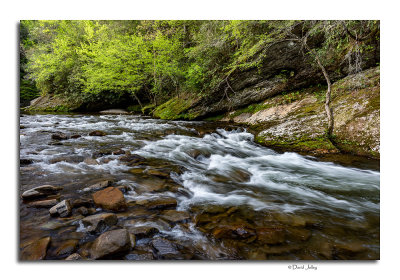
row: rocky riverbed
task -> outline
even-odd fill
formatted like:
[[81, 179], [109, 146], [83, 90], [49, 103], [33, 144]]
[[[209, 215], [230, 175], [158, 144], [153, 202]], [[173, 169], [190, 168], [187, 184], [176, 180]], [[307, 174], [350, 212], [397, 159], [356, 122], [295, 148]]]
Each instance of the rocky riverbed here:
[[129, 115], [21, 115], [20, 129], [20, 260], [56, 259], [64, 260], [120, 259], [129, 260], [225, 260], [240, 259], [263, 260], [326, 259], [379, 259], [379, 162], [350, 157], [335, 163], [293, 153], [279, 153], [254, 143], [254, 137], [243, 128], [228, 124], [200, 122], [165, 121]]

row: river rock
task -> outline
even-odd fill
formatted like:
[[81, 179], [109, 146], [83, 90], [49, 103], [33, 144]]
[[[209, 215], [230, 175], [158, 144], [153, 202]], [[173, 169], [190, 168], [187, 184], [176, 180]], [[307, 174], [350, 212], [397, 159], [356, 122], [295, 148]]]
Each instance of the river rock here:
[[82, 136], [78, 134], [73, 134], [73, 136], [72, 134], [70, 138], [75, 139], [79, 138]]
[[59, 258], [64, 258], [69, 255], [75, 251], [78, 245], [79, 241], [75, 239], [70, 239], [72, 240], [66, 240], [62, 242], [62, 243], [58, 245], [54, 252], [55, 256]]
[[145, 206], [146, 208], [151, 210], [155, 209], [159, 209], [174, 208], [177, 206], [177, 200], [174, 198], [170, 197], [162, 198], [163, 197], [151, 200], [142, 200], [136, 201], [136, 204], [139, 205]]
[[137, 181], [137, 186], [135, 186], [135, 191], [140, 194], [146, 192], [158, 192], [166, 190], [167, 186], [165, 184], [166, 181], [162, 179], [158, 178], [152, 178], [150, 179], [142, 179]]
[[29, 202], [27, 205], [28, 207], [43, 208], [50, 208], [57, 204], [58, 202], [58, 200], [56, 199], [48, 199], [46, 200], [42, 200]]
[[132, 165], [137, 163], [141, 163], [145, 161], [146, 159], [143, 157], [136, 154], [126, 154], [120, 157], [119, 158], [120, 161], [125, 162], [129, 165]]
[[80, 254], [76, 253], [74, 253], [72, 254], [65, 259], [66, 260], [70, 261], [73, 260], [83, 260], [83, 258]]
[[149, 175], [158, 177], [163, 178], [168, 178], [170, 177], [169, 173], [164, 172], [159, 170], [151, 169], [150, 169], [145, 172], [145, 173]]
[[220, 225], [215, 228], [212, 232], [215, 238], [219, 239], [223, 238], [232, 239], [245, 239], [256, 236], [255, 231], [251, 229], [244, 226], [236, 225]]
[[92, 215], [97, 211], [93, 208], [87, 208], [83, 206], [82, 206], [77, 209], [76, 208], [76, 212], [84, 216]]
[[85, 158], [84, 163], [88, 165], [99, 165], [98, 161], [96, 159], [92, 158]]
[[122, 155], [126, 153], [123, 149], [118, 149], [111, 152], [113, 153], [111, 154], [116, 155]]
[[84, 192], [92, 191], [102, 189], [111, 186], [113, 183], [113, 181], [109, 180], [104, 180], [89, 186], [83, 189]]
[[125, 199], [122, 192], [116, 188], [114, 187], [109, 187], [105, 189], [97, 192], [93, 194], [93, 199], [95, 204], [100, 207], [104, 209], [115, 211], [120, 211], [126, 209], [126, 204]]
[[51, 138], [54, 140], [67, 140], [68, 138], [69, 137], [65, 134], [60, 132], [58, 133], [52, 134]]
[[56, 193], [64, 188], [50, 185], [41, 185], [43, 186], [36, 187], [27, 191], [23, 192], [21, 196], [23, 200], [33, 200], [38, 198], [42, 198], [52, 194], [56, 194]]
[[33, 160], [31, 159], [20, 159], [20, 165], [28, 165], [33, 163]]
[[180, 253], [179, 252], [175, 244], [163, 238], [157, 238], [152, 240], [151, 244], [156, 251], [157, 256], [162, 259], [181, 259]]
[[112, 114], [121, 115], [125, 115], [129, 114], [129, 112], [123, 109], [107, 109], [109, 110], [105, 110], [98, 112], [101, 114]]
[[91, 132], [90, 131], [89, 136], [104, 136], [108, 135], [104, 132], [99, 130], [96, 130]]
[[70, 204], [69, 200], [64, 200], [62, 201], [51, 208], [50, 208], [49, 212], [51, 216], [55, 216], [66, 217], [70, 215], [71, 213], [72, 208]]
[[138, 239], [146, 238], [150, 237], [159, 232], [159, 231], [156, 227], [150, 226], [134, 226], [132, 227], [127, 227], [127, 230], [132, 234]]
[[45, 258], [46, 257], [47, 249], [50, 243], [51, 239], [51, 237], [45, 237], [31, 243], [24, 248], [23, 249], [20, 256], [21, 260], [41, 260]]
[[285, 231], [281, 228], [258, 228], [256, 229], [257, 235], [257, 240], [261, 242], [267, 244], [276, 244], [281, 243], [285, 241]]
[[154, 260], [154, 257], [152, 253], [146, 252], [134, 252], [136, 253], [131, 253], [125, 256], [124, 259], [127, 260], [145, 261], [148, 260]]
[[91, 248], [91, 255], [92, 259], [98, 259], [107, 257], [127, 251], [132, 250], [132, 244], [131, 237], [129, 233], [126, 229], [119, 229], [115, 230], [112, 230], [104, 233], [99, 236], [94, 242]]
[[89, 208], [93, 206], [94, 204], [93, 199], [89, 198], [84, 198], [78, 198], [71, 201], [71, 206], [74, 208], [85, 207]]
[[102, 213], [104, 214], [99, 214], [88, 216], [81, 220], [84, 226], [87, 227], [87, 231], [90, 232], [100, 232], [104, 231], [107, 227], [110, 227], [116, 224], [117, 224], [118, 220], [117, 216], [115, 214], [111, 213]]
[[173, 210], [166, 210], [161, 213], [161, 218], [166, 220], [172, 223], [184, 222], [190, 219], [190, 215], [186, 212]]
[[128, 192], [130, 190], [128, 186], [120, 185], [122, 186], [117, 186], [116, 188], [122, 192], [124, 194]]

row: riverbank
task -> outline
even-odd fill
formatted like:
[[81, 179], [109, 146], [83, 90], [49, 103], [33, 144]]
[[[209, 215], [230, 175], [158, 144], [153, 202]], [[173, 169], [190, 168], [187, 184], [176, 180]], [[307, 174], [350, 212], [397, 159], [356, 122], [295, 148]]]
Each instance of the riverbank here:
[[[198, 120], [219, 121], [246, 125], [255, 137], [255, 141], [259, 144], [281, 150], [294, 151], [306, 154], [321, 156], [328, 154], [351, 154], [376, 159], [380, 159], [380, 70], [379, 66], [348, 76], [333, 83], [332, 92], [332, 107], [335, 119], [334, 128], [332, 140], [326, 137], [326, 117], [324, 109], [325, 86], [321, 84], [316, 85], [294, 91], [284, 92], [257, 103], [253, 103], [235, 110], [217, 113], [216, 115], [204, 115], [203, 111], [209, 109], [202, 106], [201, 97], [197, 100], [187, 97], [174, 98], [159, 106], [146, 105], [142, 113], [139, 106], [124, 108], [162, 119], [194, 119]], [[78, 110], [79, 105], [66, 102], [58, 97], [44, 97], [35, 100], [27, 110], [57, 112]]]

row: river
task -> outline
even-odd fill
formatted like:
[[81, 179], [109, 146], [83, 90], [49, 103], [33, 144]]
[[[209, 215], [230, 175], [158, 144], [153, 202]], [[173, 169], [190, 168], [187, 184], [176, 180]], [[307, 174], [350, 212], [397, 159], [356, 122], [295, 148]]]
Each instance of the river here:
[[[91, 196], [83, 189], [102, 180], [112, 180], [115, 186], [126, 186], [125, 198], [129, 207], [123, 212], [117, 213], [118, 223], [113, 228], [150, 227], [157, 229], [146, 235], [136, 237], [136, 246], [128, 252], [110, 258], [125, 259], [201, 259], [205, 260], [234, 259], [276, 260], [331, 259], [379, 259], [380, 243], [380, 173], [376, 163], [366, 160], [348, 164], [323, 160], [290, 152], [278, 152], [254, 143], [254, 137], [245, 128], [226, 124], [203, 122], [167, 121], [131, 115], [94, 115], [22, 114], [20, 120], [20, 158], [30, 160], [29, 164], [23, 164], [20, 168], [20, 192], [42, 185], [62, 186], [61, 197], [71, 199]], [[90, 254], [90, 246], [100, 233], [88, 234], [80, 221], [82, 217], [74, 210], [71, 218], [54, 218], [49, 216], [48, 209], [31, 207], [20, 199], [20, 240], [21, 248], [32, 240], [46, 236], [52, 236], [46, 259], [61, 259], [67, 257], [58, 250], [66, 241], [75, 240], [73, 248], [68, 253]], [[168, 209], [149, 209], [139, 201], [151, 201], [160, 198], [175, 198], [178, 204], [171, 209], [186, 213], [187, 217], [177, 222], [167, 218]], [[130, 166], [120, 160], [121, 156], [111, 152], [119, 150], [146, 158], [144, 162]], [[154, 239], [163, 240], [176, 249], [174, 254], [164, 255], [151, 244]], [[61, 141], [52, 139], [52, 135], [57, 132], [81, 136]], [[90, 132], [96, 130], [106, 132], [105, 136], [89, 136]], [[105, 212], [100, 208], [95, 208], [95, 213]], [[96, 165], [86, 159], [96, 159]]]

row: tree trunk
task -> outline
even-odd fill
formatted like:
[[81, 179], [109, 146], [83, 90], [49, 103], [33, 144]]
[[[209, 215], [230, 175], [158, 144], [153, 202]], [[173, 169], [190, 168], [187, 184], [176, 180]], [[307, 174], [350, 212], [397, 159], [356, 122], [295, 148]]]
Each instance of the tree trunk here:
[[327, 117], [328, 124], [327, 129], [327, 136], [330, 140], [332, 138], [334, 125], [334, 120], [333, 111], [330, 106], [331, 98], [331, 82], [328, 74], [325, 68], [321, 62], [319, 58], [317, 53], [314, 50], [310, 49], [306, 41], [306, 37], [303, 41], [303, 43], [307, 50], [313, 54], [317, 63], [323, 74], [327, 83], [328, 88], [327, 89], [325, 99], [325, 109]]
[[143, 108], [142, 104], [140, 100], [135, 93], [132, 93], [132, 94], [136, 100], [139, 104], [141, 108], [142, 110]]

